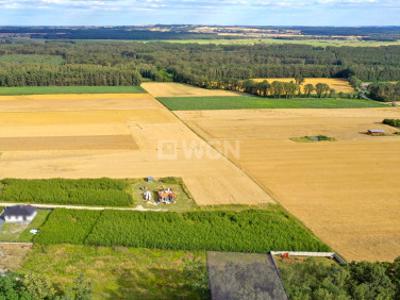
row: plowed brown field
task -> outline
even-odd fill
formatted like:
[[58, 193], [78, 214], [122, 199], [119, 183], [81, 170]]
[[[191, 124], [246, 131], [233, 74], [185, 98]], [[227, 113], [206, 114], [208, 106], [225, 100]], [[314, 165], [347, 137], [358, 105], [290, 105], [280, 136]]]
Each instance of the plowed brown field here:
[[[67, 178], [106, 177], [122, 178], [151, 176], [158, 177], [174, 176], [182, 177], [197, 203], [201, 205], [216, 204], [258, 204], [272, 201], [268, 195], [242, 171], [197, 136], [178, 119], [148, 94], [120, 95], [97, 95], [57, 95], [0, 97], [0, 177], [40, 178], [63, 177]], [[169, 151], [172, 144], [172, 157]]]
[[[392, 260], [400, 254], [400, 136], [371, 137], [361, 133], [370, 128], [381, 128], [392, 134], [395, 129], [380, 123], [385, 118], [400, 118], [400, 108], [379, 108], [377, 109], [324, 109], [207, 111], [181, 111], [175, 113], [201, 136], [211, 143], [223, 140], [240, 141], [241, 147], [240, 158], [230, 157], [239, 167], [251, 176], [285, 207], [302, 221], [318, 236], [349, 260]], [[336, 142], [304, 143], [293, 142], [289, 138], [321, 134], [336, 138]]]

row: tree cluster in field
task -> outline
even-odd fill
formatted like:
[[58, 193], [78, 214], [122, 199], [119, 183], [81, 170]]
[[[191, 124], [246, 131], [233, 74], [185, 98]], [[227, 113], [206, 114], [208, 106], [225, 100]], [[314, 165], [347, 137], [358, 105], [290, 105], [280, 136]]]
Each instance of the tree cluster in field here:
[[33, 203], [44, 204], [84, 205], [93, 206], [128, 206], [133, 203], [132, 196], [127, 192], [128, 184], [122, 180], [103, 178], [97, 179], [35, 179], [31, 180], [25, 179], [6, 179], [0, 180], [0, 200], [7, 202]]
[[19, 274], [9, 273], [3, 276], [0, 276], [0, 299], [9, 300], [92, 300], [92, 291], [91, 284], [81, 275], [74, 280], [73, 284], [66, 288], [65, 286], [61, 288], [57, 284], [57, 286], [46, 278], [33, 274]]
[[368, 85], [368, 94], [370, 98], [377, 100], [386, 102], [391, 101], [400, 101], [400, 81], [396, 83], [380, 82], [373, 83]]
[[383, 124], [389, 125], [395, 127], [400, 128], [400, 119], [384, 119], [383, 122]]
[[22, 43], [0, 44], [0, 56], [20, 54], [31, 55], [53, 55], [64, 59], [64, 65], [58, 66], [42, 64], [15, 65], [11, 62], [0, 63], [1, 76], [0, 85], [6, 86], [21, 85], [71, 85], [75, 84], [96, 85], [112, 85], [137, 84], [141, 78], [162, 81], [171, 80], [201, 86], [209, 85], [215, 82], [228, 82], [253, 78], [321, 77], [349, 78], [355, 76], [364, 81], [390, 81], [400, 79], [400, 46], [376, 47], [316, 47], [305, 45], [220, 45], [174, 44], [157, 42], [145, 43], [140, 42], [72, 41], [51, 41], [41, 42], [32, 41]]
[[297, 77], [295, 81], [285, 82], [276, 80], [271, 82], [267, 80], [259, 82], [253, 80], [237, 81], [224, 83], [220, 82], [207, 87], [223, 88], [234, 91], [243, 92], [254, 95], [263, 97], [282, 98], [305, 97], [309, 98], [313, 96], [320, 98], [328, 97], [333, 98], [338, 96], [343, 97], [349, 97], [349, 95], [342, 93], [337, 94], [335, 90], [330, 88], [328, 84], [324, 83], [310, 84], [304, 84], [304, 79], [301, 77]]
[[372, 300], [381, 299], [383, 300], [400, 299], [400, 256], [392, 263], [384, 263], [354, 262], [344, 266], [340, 266], [335, 264], [330, 265], [310, 259], [303, 262], [283, 264], [280, 268], [286, 290], [289, 298], [293, 300], [316, 299], [334, 299], [349, 300], [353, 299], [364, 300]]
[[313, 251], [326, 251], [330, 249], [320, 241], [294, 219], [276, 207], [266, 210], [224, 211], [199, 211], [182, 213], [168, 212], [143, 212], [121, 211], [85, 212], [70, 210], [61, 210], [57, 209], [51, 213], [46, 223], [40, 228], [41, 232], [35, 239], [36, 243], [50, 244], [65, 243], [84, 244], [100, 246], [122, 246], [184, 250], [205, 250], [251, 252], [265, 252], [279, 249]]

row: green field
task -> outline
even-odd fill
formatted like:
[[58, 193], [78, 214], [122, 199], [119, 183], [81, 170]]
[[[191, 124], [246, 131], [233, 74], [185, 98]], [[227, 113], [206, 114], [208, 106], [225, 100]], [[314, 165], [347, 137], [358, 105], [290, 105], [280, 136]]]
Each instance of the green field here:
[[[0, 202], [42, 204], [74, 205], [87, 206], [122, 207], [131, 207], [136, 206], [150, 210], [177, 211], [189, 211], [198, 208], [192, 196], [181, 178], [169, 177], [161, 178], [148, 182], [144, 179], [111, 179], [107, 178], [87, 179], [0, 179]], [[167, 188], [173, 189], [176, 196], [176, 201], [172, 204], [157, 204], [158, 198], [158, 191]], [[145, 190], [151, 191], [153, 195], [152, 201], [145, 201], [143, 194]]]
[[35, 64], [60, 65], [64, 63], [64, 59], [60, 56], [56, 55], [39, 55], [19, 54], [14, 54], [10, 55], [1, 55], [0, 58], [0, 63], [4, 63], [25, 64]]
[[278, 206], [271, 205], [262, 210], [224, 211], [213, 210], [207, 211], [195, 211], [182, 213], [170, 212], [143, 212], [121, 211], [84, 211], [56, 209], [49, 217], [34, 241], [40, 244], [55, 244], [64, 243], [83, 244], [99, 246], [118, 246], [180, 250], [206, 250], [262, 253], [278, 249], [306, 251], [326, 251], [330, 249], [319, 240], [296, 220], [285, 212]]
[[[38, 274], [61, 286], [65, 289], [71, 286], [75, 278], [81, 274], [92, 284], [93, 299], [191, 299], [195, 300], [208, 299], [206, 262], [206, 256], [204, 252], [194, 252], [159, 250], [153, 249], [113, 248], [66, 245], [60, 245], [42, 246], [36, 245], [28, 255], [22, 267], [19, 272], [27, 274], [31, 273]], [[189, 267], [192, 262], [197, 262], [194, 267]], [[198, 288], [199, 283], [202, 288]]]
[[83, 244], [85, 241], [88, 235], [92, 230], [102, 213], [101, 211], [80, 210], [60, 209], [54, 209], [46, 221], [40, 228], [39, 234], [35, 237], [34, 242], [41, 244], [60, 244], [64, 243], [77, 244]]
[[220, 96], [218, 97], [178, 97], [158, 98], [159, 101], [171, 110], [207, 110], [240, 109], [252, 109], [275, 108], [356, 108], [379, 107], [385, 107], [386, 105], [377, 101], [353, 99], [308, 98], [286, 99], [273, 99], [248, 96]]
[[144, 93], [145, 91], [139, 86], [26, 86], [22, 87], [0, 87], [0, 95], [30, 95], [53, 94], [88, 94], [125, 93]]
[[129, 190], [130, 186], [126, 180], [122, 180], [105, 178], [99, 178], [97, 179], [6, 179], [0, 180], [0, 201], [9, 202], [44, 204], [80, 205], [95, 206], [131, 206], [134, 202]]

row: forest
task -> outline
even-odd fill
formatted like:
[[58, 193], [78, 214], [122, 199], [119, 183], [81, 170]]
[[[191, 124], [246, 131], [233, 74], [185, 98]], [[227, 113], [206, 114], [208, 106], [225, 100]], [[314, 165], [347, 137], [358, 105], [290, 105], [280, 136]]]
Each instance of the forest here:
[[[148, 40], [187, 39], [194, 38], [209, 39], [222, 38], [214, 32], [196, 32], [197, 28], [205, 27], [203, 25], [175, 24], [167, 25], [155, 24], [157, 25], [133, 26], [114, 26], [110, 27], [96, 26], [85, 27], [81, 26], [54, 26], [50, 27], [42, 26], [0, 26], [0, 33], [27, 36], [31, 38], [48, 39], [113, 39], [136, 40]], [[247, 28], [284, 33], [298, 32], [301, 36], [306, 38], [322, 36], [326, 38], [337, 37], [359, 36], [363, 39], [382, 40], [398, 40], [400, 37], [400, 26], [373, 26], [351, 27], [325, 26], [230, 26], [218, 26], [218, 32], [232, 32], [233, 27], [237, 29], [234, 33], [238, 33]], [[282, 38], [297, 38], [290, 34]], [[222, 37], [226, 39], [227, 35]]]
[[[0, 86], [78, 85], [137, 85], [143, 80], [171, 81], [182, 82], [204, 87], [211, 87], [217, 83], [227, 83], [237, 80], [244, 80], [252, 78], [285, 77], [322, 77], [349, 78], [354, 76], [366, 82], [383, 81], [396, 81], [400, 79], [400, 46], [372, 47], [355, 48], [347, 47], [317, 47], [305, 45], [217, 45], [177, 44], [158, 42], [108, 41], [50, 41], [14, 40], [0, 43]], [[48, 64], [44, 63], [42, 58], [46, 56], [58, 56], [58, 59], [50, 59]], [[20, 55], [29, 56], [29, 59], [19, 59]], [[38, 63], [34, 60], [37, 54], [41, 58]], [[11, 55], [14, 59], [8, 59]]]
[[370, 84], [368, 87], [368, 94], [370, 98], [381, 101], [385, 102], [388, 101], [400, 101], [400, 81], [396, 83], [386, 82], [381, 83], [379, 82]]

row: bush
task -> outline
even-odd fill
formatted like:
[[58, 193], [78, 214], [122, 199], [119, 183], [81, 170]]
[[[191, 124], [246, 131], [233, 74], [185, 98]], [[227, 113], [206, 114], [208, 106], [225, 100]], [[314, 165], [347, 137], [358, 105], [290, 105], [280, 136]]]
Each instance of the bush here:
[[363, 299], [367, 300], [384, 299], [399, 299], [400, 294], [396, 295], [396, 283], [398, 283], [397, 274], [391, 270], [396, 270], [396, 260], [394, 264], [383, 263], [355, 262], [345, 266], [341, 266], [334, 264], [328, 264], [316, 261], [312, 259], [308, 259], [303, 262], [282, 264], [280, 268], [286, 291], [290, 299]]
[[45, 244], [72, 243], [70, 244], [83, 244], [86, 238], [101, 215], [101, 211], [76, 210], [60, 209], [55, 209], [49, 216], [47, 221], [40, 229], [39, 234], [35, 237], [34, 241], [38, 243]]
[[181, 184], [182, 182], [181, 180], [175, 177], [163, 177], [165, 178], [161, 178], [160, 181], [165, 184]]
[[9, 273], [0, 277], [0, 299], [9, 300], [37, 300], [41, 299], [50, 300], [87, 300], [92, 299], [92, 291], [89, 281], [88, 283], [82, 275], [76, 279], [70, 289], [65, 289], [65, 286], [59, 286], [50, 281], [45, 277], [39, 276], [35, 274], [17, 274]]
[[125, 181], [105, 178], [99, 179], [40, 179], [36, 180], [16, 179], [5, 179], [0, 181], [2, 188], [0, 195], [1, 201], [11, 202], [34, 203], [59, 204], [101, 206], [129, 206], [132, 202], [132, 198], [130, 194], [126, 192], [128, 185]]
[[383, 124], [389, 125], [391, 126], [400, 128], [400, 119], [384, 119], [383, 122]]
[[294, 250], [325, 251], [329, 248], [321, 242], [292, 218], [281, 210], [275, 209], [268, 210], [248, 210], [237, 212], [229, 211], [210, 211], [179, 213], [171, 212], [147, 212], [105, 211], [88, 237], [86, 243], [93, 245], [112, 246], [117, 245], [135, 247], [188, 250], [204, 250], [250, 252], [266, 252], [272, 250]]

